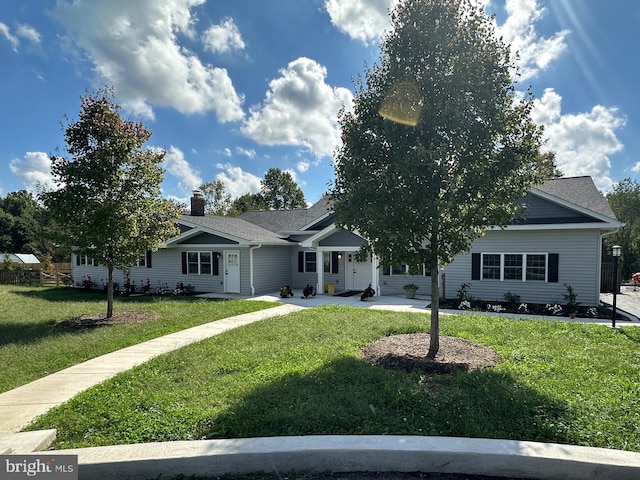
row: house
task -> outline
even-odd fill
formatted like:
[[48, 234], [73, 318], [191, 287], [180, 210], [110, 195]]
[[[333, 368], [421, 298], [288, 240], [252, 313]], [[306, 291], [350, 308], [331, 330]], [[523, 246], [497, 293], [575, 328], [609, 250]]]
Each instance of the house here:
[[[308, 284], [315, 286], [319, 294], [352, 290], [364, 290], [370, 283], [378, 295], [403, 294], [402, 284], [417, 283], [421, 292], [430, 293], [431, 279], [427, 270], [413, 271], [402, 265], [383, 267], [375, 255], [359, 256], [358, 251], [367, 240], [355, 233], [336, 227], [326, 197], [309, 208], [280, 211], [252, 211], [235, 218], [205, 215], [204, 197], [196, 191], [191, 200], [191, 211], [176, 221], [181, 231], [156, 252], [149, 252], [127, 271], [137, 286], [149, 280], [152, 290], [165, 283], [172, 288], [178, 281], [200, 292], [233, 293], [249, 296], [276, 292], [286, 283], [299, 292]], [[566, 283], [573, 287], [583, 305], [599, 305], [601, 250], [602, 237], [616, 231], [622, 226], [589, 176], [549, 180], [520, 200], [523, 213], [504, 229], [490, 228], [483, 237], [473, 242], [470, 252], [456, 256], [453, 262], [443, 268], [438, 279], [445, 298], [454, 298], [461, 284], [467, 284], [473, 296], [488, 301], [502, 301], [506, 292], [519, 295], [523, 302], [538, 303], [562, 302]], [[91, 276], [95, 284], [106, 278], [106, 271], [84, 255], [74, 255], [72, 266], [75, 285], [81, 285], [83, 276]]]

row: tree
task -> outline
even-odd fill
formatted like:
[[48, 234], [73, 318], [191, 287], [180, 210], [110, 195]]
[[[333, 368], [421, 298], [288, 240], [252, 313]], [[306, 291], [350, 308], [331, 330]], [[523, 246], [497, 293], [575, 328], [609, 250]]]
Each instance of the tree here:
[[247, 193], [233, 200], [229, 215], [230, 216], [238, 216], [248, 211], [263, 210], [267, 209], [266, 203], [260, 193], [253, 194], [251, 193]]
[[626, 225], [612, 236], [605, 237], [604, 246], [604, 256], [611, 257], [611, 247], [616, 244], [622, 246], [621, 271], [622, 279], [629, 279], [633, 273], [640, 271], [640, 183], [630, 178], [625, 178], [613, 187], [612, 191], [607, 194], [607, 199], [616, 217]]
[[25, 190], [9, 193], [4, 199], [0, 199], [0, 251], [12, 253], [26, 253], [41, 254], [46, 251], [43, 239], [43, 234], [45, 226], [43, 220], [43, 210], [31, 193]]
[[51, 156], [52, 173], [58, 189], [41, 193], [41, 198], [51, 217], [60, 227], [60, 242], [73, 247], [75, 252], [88, 255], [108, 268], [107, 317], [113, 316], [113, 268], [125, 269], [135, 264], [147, 250], [156, 250], [169, 238], [178, 233], [174, 221], [180, 214], [180, 206], [160, 197], [160, 187], [164, 172], [160, 165], [165, 155], [164, 151], [142, 148], [152, 134], [143, 124], [123, 119], [120, 114], [120, 106], [114, 102], [112, 88], [104, 87], [92, 96], [88, 91], [82, 98], [79, 119], [69, 123], [63, 131], [69, 157]]
[[357, 80], [353, 112], [342, 110], [339, 115], [342, 143], [335, 157], [335, 178], [331, 191], [337, 224], [358, 231], [368, 239], [367, 248], [375, 252], [384, 264], [406, 264], [417, 269], [426, 264], [432, 274], [429, 358], [434, 358], [439, 348], [439, 266], [451, 262], [454, 256], [468, 250], [472, 241], [482, 236], [489, 225], [506, 226], [517, 211], [516, 200], [525, 195], [529, 188], [542, 182], [548, 171], [540, 154], [541, 130], [531, 119], [532, 97], [517, 95], [511, 76], [514, 66], [507, 46], [496, 35], [492, 22], [473, 1], [407, 0], [400, 3], [391, 15], [392, 28], [381, 44], [381, 61]]
[[224, 183], [220, 180], [206, 182], [199, 187], [199, 189], [204, 195], [206, 202], [206, 209], [205, 213], [210, 214], [223, 216], [228, 214], [232, 206], [231, 196], [225, 192], [225, 188]]
[[277, 168], [270, 168], [261, 182], [261, 189], [260, 194], [268, 209], [278, 210], [282, 210], [298, 208], [303, 208], [307, 207], [303, 192], [295, 182], [289, 172], [285, 172]]

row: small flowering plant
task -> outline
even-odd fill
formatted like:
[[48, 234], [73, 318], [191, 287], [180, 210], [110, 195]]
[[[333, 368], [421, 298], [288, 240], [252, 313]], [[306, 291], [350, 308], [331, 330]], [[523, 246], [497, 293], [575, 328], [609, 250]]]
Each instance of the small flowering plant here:
[[563, 309], [559, 304], [547, 304], [546, 307], [547, 311], [549, 311], [552, 315], [556, 315], [557, 316], [562, 315]]
[[467, 310], [471, 308], [471, 305], [469, 301], [468, 300], [464, 300], [459, 304], [458, 309], [461, 310]]
[[492, 311], [497, 313], [501, 313], [506, 311], [506, 308], [498, 304], [493, 305], [489, 304], [487, 304], [487, 309], [488, 311]]
[[597, 308], [593, 307], [592, 307], [588, 309], [587, 314], [588, 316], [592, 318], [596, 318], [598, 316], [598, 312]]
[[518, 313], [526, 313], [528, 310], [528, 305], [525, 303], [521, 303], [517, 309]]

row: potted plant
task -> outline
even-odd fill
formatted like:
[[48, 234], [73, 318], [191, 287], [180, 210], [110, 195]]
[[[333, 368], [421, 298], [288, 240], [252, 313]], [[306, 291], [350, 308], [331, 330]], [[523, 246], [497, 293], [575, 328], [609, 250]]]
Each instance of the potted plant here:
[[418, 285], [411, 283], [409, 284], [405, 284], [402, 288], [405, 290], [407, 298], [414, 298], [415, 294], [419, 287]]

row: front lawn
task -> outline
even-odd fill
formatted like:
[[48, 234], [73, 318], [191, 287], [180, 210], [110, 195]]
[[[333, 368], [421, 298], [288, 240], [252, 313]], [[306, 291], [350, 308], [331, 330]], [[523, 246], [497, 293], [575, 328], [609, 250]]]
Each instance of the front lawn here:
[[104, 295], [71, 288], [43, 288], [0, 285], [0, 384], [0, 393], [89, 359], [163, 335], [208, 322], [232, 316], [275, 306], [274, 302], [220, 301], [190, 297], [118, 297], [115, 302], [115, 310], [149, 310], [160, 314], [161, 318], [144, 323], [80, 330], [61, 329], [57, 324], [82, 315], [106, 312], [106, 299]]
[[502, 358], [502, 363], [492, 369], [437, 377], [382, 369], [368, 364], [357, 353], [361, 347], [388, 334], [426, 331], [429, 315], [335, 307], [319, 307], [241, 327], [150, 361], [85, 392], [40, 418], [29, 429], [58, 428], [57, 448], [63, 448], [187, 439], [324, 434], [404, 434], [482, 437], [564, 443], [640, 451], [640, 330], [630, 327], [613, 330], [603, 326], [476, 316], [442, 316], [442, 335], [459, 336], [494, 349]]

